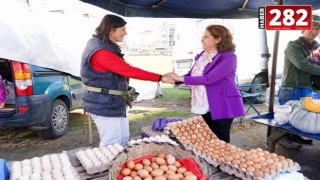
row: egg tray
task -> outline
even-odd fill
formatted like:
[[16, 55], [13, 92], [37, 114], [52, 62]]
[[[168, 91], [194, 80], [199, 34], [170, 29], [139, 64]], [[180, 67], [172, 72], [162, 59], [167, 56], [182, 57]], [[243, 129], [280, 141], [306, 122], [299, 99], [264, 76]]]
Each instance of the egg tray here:
[[[201, 116], [194, 116], [196, 117], [189, 118], [185, 120], [169, 123], [167, 127], [165, 129], [165, 134], [169, 136], [170, 137], [175, 137], [178, 141], [181, 144], [190, 149], [191, 149], [193, 142], [191, 141], [195, 140], [200, 141], [206, 141], [210, 139], [217, 139], [216, 135], [211, 131], [208, 126], [205, 122]], [[183, 136], [179, 136], [178, 133], [174, 132], [172, 128], [171, 127], [175, 125], [179, 125], [180, 124], [184, 126], [184, 127], [191, 128], [196, 128], [194, 129], [198, 130], [202, 129], [204, 131], [210, 130], [210, 133], [205, 136], [200, 137], [196, 135], [199, 135], [203, 133], [204, 132], [200, 132], [197, 134], [193, 134], [191, 131], [193, 130], [188, 131], [184, 131], [188, 133], [188, 134]], [[193, 139], [191, 139], [189, 143], [184, 143], [187, 141], [185, 141], [181, 138], [188, 136], [193, 137]], [[194, 123], [196, 122], [194, 121], [198, 121], [198, 123]], [[208, 139], [204, 139], [205, 138], [210, 138]], [[209, 137], [212, 136], [211, 138]]]
[[[165, 134], [164, 132], [153, 130], [151, 126], [144, 126], [146, 127], [142, 127], [141, 132], [141, 138], [155, 136], [160, 136]], [[147, 135], [143, 137], [142, 134], [143, 134]]]
[[31, 159], [27, 159], [20, 161], [15, 161], [11, 164], [10, 173], [10, 179], [13, 180], [23, 179], [26, 180], [38, 180], [42, 179], [51, 180], [49, 179], [56, 180], [67, 180], [72, 179], [76, 180], [81, 179], [74, 167], [72, 166], [70, 161], [66, 152], [65, 151], [59, 154], [53, 154], [45, 155], [41, 157], [35, 157]]
[[126, 143], [129, 145], [131, 145], [143, 142], [157, 142], [162, 143], [160, 142], [165, 142], [175, 145], [178, 143], [176, 142], [168, 137], [169, 136], [164, 135], [158, 136], [158, 135], [156, 136], [145, 137], [142, 139], [131, 140]]
[[113, 144], [115, 145], [110, 145], [106, 147], [97, 147], [84, 150], [81, 150], [75, 153], [76, 156], [79, 161], [88, 174], [92, 175], [98, 173], [100, 173], [106, 171], [109, 167], [111, 161], [117, 154], [123, 150], [123, 146], [122, 146], [118, 144]]
[[208, 177], [214, 173], [212, 168], [200, 157], [196, 156], [193, 152], [184, 148], [183, 146], [179, 145], [174, 145], [169, 143], [163, 142], [152, 142], [142, 141], [144, 142], [134, 144], [128, 146], [114, 158], [110, 164], [110, 167], [108, 173], [108, 177], [112, 180], [117, 179], [123, 164], [130, 160], [133, 160], [147, 155], [151, 155], [156, 156], [161, 153], [168, 154], [172, 154], [176, 159], [193, 158], [199, 167], [200, 171], [201, 169], [202, 174]]
[[271, 173], [267, 174], [262, 178], [263, 177], [255, 177], [253, 173], [253, 172], [248, 173], [245, 169], [239, 169], [237, 165], [236, 166], [232, 165], [229, 163], [221, 163], [220, 165], [220, 169], [230, 175], [235, 175], [235, 176], [245, 180], [271, 180], [278, 176], [279, 174], [283, 173], [287, 173], [296, 172], [301, 169], [298, 163], [295, 162], [291, 167], [279, 170], [280, 171], [273, 171], [272, 169]]
[[301, 168], [299, 164], [295, 162], [294, 161], [293, 165], [283, 168], [280, 169], [275, 171], [273, 170], [268, 174], [263, 174], [266, 175], [262, 178], [263, 177], [255, 177], [253, 172], [247, 172], [245, 168], [240, 169], [238, 166], [239, 165], [233, 165], [229, 162], [224, 162], [222, 159], [222, 162], [220, 164], [220, 169], [230, 175], [234, 175], [242, 179], [249, 180], [271, 180], [275, 178], [277, 176], [282, 173], [291, 172], [295, 172], [300, 170]]

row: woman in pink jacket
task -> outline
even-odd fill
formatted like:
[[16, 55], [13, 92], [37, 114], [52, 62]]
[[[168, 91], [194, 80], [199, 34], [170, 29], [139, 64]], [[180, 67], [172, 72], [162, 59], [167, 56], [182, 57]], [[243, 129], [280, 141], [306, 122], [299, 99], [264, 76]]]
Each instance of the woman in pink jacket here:
[[237, 63], [237, 58], [235, 54], [235, 45], [233, 42], [233, 38], [229, 30], [223, 26], [219, 25], [209, 25], [206, 29], [201, 40], [202, 46], [204, 50], [195, 58], [196, 62], [189, 72], [183, 76], [179, 76], [174, 73], [167, 73], [172, 76], [177, 83], [183, 82], [187, 85], [191, 85], [191, 104], [192, 106], [191, 111], [196, 114], [202, 115], [202, 116], [212, 131], [216, 134], [219, 139], [229, 143], [230, 141], [230, 131], [233, 120], [236, 117], [244, 116], [245, 112], [241, 94], [235, 82]]

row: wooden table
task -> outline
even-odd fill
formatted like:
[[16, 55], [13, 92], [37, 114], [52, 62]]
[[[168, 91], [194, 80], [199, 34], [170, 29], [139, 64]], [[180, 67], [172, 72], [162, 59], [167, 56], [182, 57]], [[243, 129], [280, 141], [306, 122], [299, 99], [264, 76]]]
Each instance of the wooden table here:
[[[88, 174], [82, 166], [80, 162], [74, 154], [80, 150], [84, 150], [92, 147], [84, 147], [82, 148], [75, 149], [73, 150], [67, 151], [67, 153], [71, 162], [72, 166], [75, 168], [79, 175], [82, 180], [94, 179], [95, 180], [104, 180], [109, 179], [108, 174], [108, 170], [102, 173], [98, 173], [93, 175]], [[210, 177], [208, 177], [208, 180], [239, 180], [241, 179], [234, 176], [231, 176], [224, 172], [223, 172], [219, 169], [208, 163], [207, 164], [208, 168], [210, 168], [211, 172], [212, 173]]]
[[303, 132], [295, 128], [289, 123], [282, 125], [277, 124], [273, 119], [275, 114], [271, 113], [252, 117], [251, 119], [256, 122], [264, 125], [268, 126], [267, 141], [267, 150], [270, 152], [275, 152], [275, 148], [277, 143], [281, 138], [289, 133], [307, 137], [312, 139], [319, 140], [320, 140], [320, 134], [311, 134]]

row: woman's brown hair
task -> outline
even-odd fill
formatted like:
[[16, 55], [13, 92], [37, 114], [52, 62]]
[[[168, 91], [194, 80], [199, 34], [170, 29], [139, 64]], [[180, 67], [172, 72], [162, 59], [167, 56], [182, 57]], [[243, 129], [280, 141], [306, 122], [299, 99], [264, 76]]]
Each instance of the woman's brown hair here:
[[126, 25], [127, 22], [122, 18], [118, 16], [109, 14], [104, 16], [99, 25], [95, 30], [96, 34], [96, 37], [103, 41], [104, 42], [113, 45], [119, 52], [120, 50], [120, 46], [113, 42], [109, 39], [109, 33], [113, 30], [117, 28], [120, 28]]
[[236, 45], [233, 42], [233, 37], [230, 31], [225, 27], [221, 25], [210, 25], [206, 28], [207, 32], [208, 30], [212, 36], [216, 38], [220, 38], [220, 42], [218, 43], [217, 48], [218, 52], [229, 51], [235, 52]]

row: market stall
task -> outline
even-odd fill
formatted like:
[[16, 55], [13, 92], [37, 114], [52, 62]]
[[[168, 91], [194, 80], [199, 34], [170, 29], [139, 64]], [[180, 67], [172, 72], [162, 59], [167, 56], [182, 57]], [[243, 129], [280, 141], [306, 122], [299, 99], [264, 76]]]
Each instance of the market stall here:
[[267, 137], [267, 147], [268, 151], [273, 152], [275, 151], [276, 143], [284, 136], [290, 133], [306, 137], [317, 140], [320, 140], [320, 121], [318, 120], [319, 116], [320, 108], [320, 100], [316, 99], [312, 99], [311, 97], [307, 97], [298, 101], [290, 101], [284, 105], [278, 106], [275, 108], [289, 107], [289, 112], [281, 111], [277, 112], [277, 111], [258, 116], [251, 117], [256, 122], [267, 126], [271, 129]]
[[258, 148], [247, 151], [233, 145], [220, 140], [211, 131], [201, 116], [197, 116], [187, 119], [170, 121], [165, 119], [168, 124], [162, 123], [163, 119], [158, 120], [154, 125], [155, 129], [159, 129], [164, 124], [163, 133], [161, 136], [151, 136], [140, 139], [132, 140], [123, 145], [117, 144], [109, 145], [106, 147], [92, 147], [82, 148], [58, 154], [53, 154], [7, 163], [10, 170], [10, 179], [109, 179], [130, 180], [143, 179], [177, 179], [204, 180], [208, 179], [212, 180], [217, 179], [280, 179], [285, 176], [295, 176], [296, 179], [303, 179], [303, 175], [297, 171], [301, 169], [298, 163], [288, 158]]

